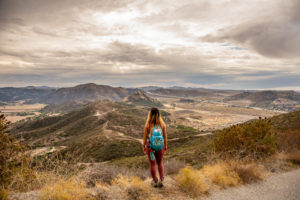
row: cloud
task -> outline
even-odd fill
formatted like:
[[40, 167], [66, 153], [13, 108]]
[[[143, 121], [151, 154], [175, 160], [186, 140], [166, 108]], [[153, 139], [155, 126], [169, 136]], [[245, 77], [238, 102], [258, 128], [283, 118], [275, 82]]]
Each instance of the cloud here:
[[237, 43], [243, 46], [248, 46], [260, 54], [264, 56], [275, 58], [295, 59], [299, 59], [300, 51], [300, 1], [294, 0], [289, 3], [283, 2], [279, 5], [280, 9], [276, 10], [270, 18], [264, 19], [258, 19], [250, 21], [240, 24], [236, 26], [224, 28], [220, 30], [215, 34], [209, 34], [203, 37], [202, 40], [210, 42], [232, 42]]
[[94, 0], [45, 0], [41, 1], [27, 0], [2, 0], [0, 6], [0, 85], [19, 85], [30, 84], [60, 86], [69, 86], [87, 82], [120, 86], [131, 86], [152, 84], [170, 86], [174, 85], [211, 87], [222, 88], [237, 88], [242, 86], [246, 88], [273, 86], [278, 88], [290, 85], [296, 87], [298, 83], [295, 78], [300, 75], [299, 50], [299, 13], [295, 11], [299, 8], [299, 4], [294, 0], [287, 1], [283, 4], [280, 0], [229, 1], [225, 0], [216, 1], [200, 0], [183, 1], [165, 0], [142, 1], [132, 0], [118, 0], [114, 1]]

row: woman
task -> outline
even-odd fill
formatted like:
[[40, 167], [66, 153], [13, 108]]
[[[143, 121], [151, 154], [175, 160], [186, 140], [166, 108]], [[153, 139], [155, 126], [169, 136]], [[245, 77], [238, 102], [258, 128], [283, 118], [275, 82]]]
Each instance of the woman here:
[[[155, 187], [162, 187], [163, 185], [164, 176], [163, 155], [167, 150], [167, 139], [166, 126], [164, 122], [158, 109], [156, 108], [151, 108], [151, 110], [149, 111], [147, 119], [144, 130], [143, 145], [143, 151], [145, 155], [147, 153], [150, 166], [150, 171], [153, 179], [151, 184]], [[163, 148], [159, 151], [154, 151], [154, 150], [150, 148], [150, 132], [151, 134], [154, 127], [156, 128], [158, 127], [162, 131], [163, 137]], [[155, 161], [157, 162], [160, 179], [159, 181], [157, 177], [156, 176], [156, 172]], [[154, 152], [155, 160], [151, 159], [151, 157], [150, 152]]]

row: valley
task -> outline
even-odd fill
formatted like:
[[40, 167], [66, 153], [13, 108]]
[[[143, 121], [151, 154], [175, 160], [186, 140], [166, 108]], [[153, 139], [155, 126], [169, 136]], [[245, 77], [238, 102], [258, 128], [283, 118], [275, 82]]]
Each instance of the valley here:
[[39, 111], [47, 105], [38, 103], [34, 104], [27, 104], [21, 101], [19, 102], [10, 104], [2, 105], [0, 107], [0, 113], [4, 114], [8, 117], [6, 118], [13, 123], [21, 120], [25, 120], [28, 117], [32, 117], [37, 116], [41, 114], [41, 111]]
[[[15, 121], [9, 131], [14, 136], [24, 141], [31, 146], [35, 155], [41, 155], [51, 153], [55, 151], [67, 152], [71, 152], [84, 155], [81, 162], [86, 162], [92, 160], [95, 162], [102, 162], [111, 161], [117, 163], [126, 157], [142, 156], [141, 147], [145, 121], [150, 107], [158, 107], [167, 125], [168, 135], [170, 146], [184, 146], [188, 139], [193, 136], [196, 143], [203, 144], [217, 130], [254, 119], [269, 117], [283, 113], [285, 111], [272, 110], [234, 105], [223, 101], [228, 95], [232, 95], [232, 91], [217, 92], [205, 92], [204, 96], [194, 96], [182, 97], [183, 91], [180, 92], [178, 97], [173, 97], [174, 94], [156, 95], [147, 91], [137, 90], [121, 101], [101, 100], [90, 102], [84, 101], [70, 101], [54, 104], [25, 104], [15, 105], [15, 110], [24, 107], [35, 108], [37, 113], [43, 113], [34, 117], [19, 121]], [[170, 149], [170, 156], [180, 157], [180, 151], [184, 151], [184, 149]], [[122, 148], [126, 143], [130, 152], [122, 152], [113, 149], [118, 148]], [[106, 151], [111, 152], [109, 156], [104, 155]], [[195, 94], [190, 89], [187, 94]], [[169, 94], [173, 90], [168, 90]]]
[[[168, 152], [164, 155], [165, 171], [167, 175], [165, 188], [161, 192], [155, 191], [155, 195], [168, 199], [180, 195], [184, 200], [187, 196], [181, 187], [179, 177], [185, 177], [190, 173], [203, 174], [199, 177], [189, 177], [197, 180], [204, 176], [212, 181], [208, 187], [214, 187], [219, 184], [233, 184], [231, 183], [215, 183], [213, 177], [205, 172], [207, 167], [213, 173], [224, 173], [218, 169], [223, 169], [229, 167], [243, 179], [245, 173], [256, 180], [262, 180], [261, 174], [267, 173], [260, 168], [262, 164], [265, 171], [284, 171], [297, 168], [298, 158], [298, 146], [300, 113], [297, 111], [289, 112], [281, 107], [253, 105], [253, 95], [249, 100], [239, 96], [244, 91], [197, 89], [161, 89], [152, 87], [148, 90], [134, 89], [122, 89], [124, 97], [116, 96], [114, 92], [102, 95], [102, 86], [89, 84], [82, 86], [63, 90], [63, 94], [57, 93], [50, 104], [35, 97], [35, 102], [25, 96], [23, 100], [2, 102], [1, 111], [12, 123], [8, 126], [7, 133], [26, 146], [26, 155], [30, 155], [31, 162], [30, 167], [43, 178], [45, 172], [48, 184], [57, 184], [52, 179], [67, 180], [69, 176], [74, 176], [87, 183], [84, 187], [90, 189], [97, 195], [107, 194], [112, 195], [111, 199], [116, 199], [114, 188], [120, 188], [118, 193], [129, 197], [132, 194], [118, 186], [114, 186], [114, 181], [125, 181], [126, 187], [133, 187], [130, 179], [138, 180], [139, 185], [149, 185], [149, 166], [148, 161], [142, 151], [142, 140], [146, 118], [151, 107], [158, 107], [167, 126], [168, 144]], [[286, 93], [278, 94], [281, 103], [288, 102], [288, 106], [292, 106], [291, 101], [285, 101], [281, 98], [287, 98]], [[27, 199], [42, 195], [42, 190], [30, 193]], [[234, 155], [233, 160], [226, 163], [222, 156]], [[95, 190], [103, 187], [98, 185], [104, 184], [109, 189], [101, 192]], [[293, 105], [297, 104], [297, 94], [292, 93]], [[15, 195], [16, 199], [22, 199], [25, 192]], [[146, 191], [138, 192], [138, 198], [152, 189]], [[15, 118], [18, 112], [23, 112], [22, 118]], [[33, 188], [40, 188], [32, 183], [28, 184]], [[176, 193], [167, 192], [171, 187]], [[83, 90], [90, 87], [91, 89], [80, 94]], [[89, 93], [96, 94], [90, 99]], [[277, 138], [273, 138], [273, 130]], [[266, 105], [271, 105], [276, 99]], [[266, 93], [254, 94], [258, 96]], [[34, 181], [41, 181], [39, 177]], [[72, 99], [75, 94], [76, 98]]]

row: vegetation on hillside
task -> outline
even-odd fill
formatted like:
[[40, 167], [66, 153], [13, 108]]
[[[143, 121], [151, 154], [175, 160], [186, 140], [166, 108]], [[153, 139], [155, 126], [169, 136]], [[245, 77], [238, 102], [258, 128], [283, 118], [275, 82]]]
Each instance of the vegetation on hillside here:
[[155, 99], [151, 98], [144, 92], [140, 90], [136, 90], [134, 93], [124, 99], [123, 101], [128, 103], [131, 104], [140, 106], [153, 107], [162, 107], [163, 105], [162, 103]]
[[[5, 133], [9, 123], [1, 116], [1, 163], [1, 180], [2, 184], [1, 195], [6, 198], [8, 193], [32, 190], [41, 190], [40, 198], [49, 199], [139, 199], [147, 197], [155, 199], [157, 194], [161, 197], [171, 193], [158, 192], [149, 187], [149, 174], [147, 157], [142, 154], [141, 144], [132, 138], [140, 136], [148, 109], [130, 106], [122, 103], [114, 104], [110, 102], [103, 102], [99, 101], [73, 112], [64, 115], [30, 122], [18, 125], [18, 129], [32, 138], [44, 137], [52, 134], [57, 137], [58, 131], [64, 131], [64, 140], [58, 141], [60, 145], [68, 146], [63, 150], [33, 157], [29, 157], [25, 152], [29, 150], [11, 136]], [[216, 134], [201, 136], [201, 132], [191, 127], [179, 125], [169, 129], [170, 139], [168, 145], [168, 152], [164, 156], [165, 168], [167, 175], [167, 190], [178, 191], [179, 194], [197, 196], [209, 193], [213, 187], [225, 188], [255, 182], [263, 179], [266, 170], [270, 170], [269, 165], [273, 166], [274, 159], [280, 159], [280, 165], [293, 167], [300, 163], [299, 153], [300, 112], [293, 112], [266, 119], [259, 119], [220, 130]], [[100, 164], [95, 162], [110, 161], [106, 164]], [[95, 116], [96, 109], [100, 114]]]
[[17, 190], [24, 191], [32, 189], [32, 184], [36, 183], [36, 175], [34, 171], [30, 167], [30, 157], [24, 152], [28, 149], [24, 145], [14, 138], [6, 133], [6, 129], [7, 129], [10, 122], [6, 120], [5, 116], [2, 113], [0, 116], [0, 185], [0, 199], [5, 199], [6, 197], [7, 190], [15, 189]]
[[300, 150], [300, 111], [296, 111], [289, 113], [276, 116], [271, 118], [254, 120], [243, 124], [238, 124], [218, 131], [215, 138], [214, 137], [213, 146], [214, 150], [224, 156], [227, 156], [241, 158], [249, 156], [253, 158], [259, 158], [269, 156], [279, 151], [282, 152], [294, 152]]
[[271, 123], [268, 119], [260, 119], [256, 120], [243, 124], [238, 124], [222, 130], [218, 131], [214, 140], [213, 145], [215, 151], [226, 156], [236, 156], [239, 158], [250, 156], [254, 157], [259, 158], [263, 156], [267, 156], [272, 154], [276, 151], [278, 147], [276, 137], [276, 133]]
[[297, 106], [300, 102], [300, 93], [293, 91], [255, 91], [253, 92], [244, 92], [237, 94], [231, 96], [224, 99], [226, 101], [247, 100], [253, 102], [249, 105], [253, 107], [258, 107], [271, 109], [280, 110], [285, 110], [290, 111], [297, 110]]

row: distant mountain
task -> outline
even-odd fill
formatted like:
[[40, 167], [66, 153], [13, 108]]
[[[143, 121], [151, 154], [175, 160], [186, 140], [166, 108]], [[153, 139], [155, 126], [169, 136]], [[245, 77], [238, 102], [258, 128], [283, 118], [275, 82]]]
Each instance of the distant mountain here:
[[189, 87], [175, 86], [173, 86], [171, 87], [166, 88], [168, 89], [183, 90], [214, 90], [212, 89], [203, 88]]
[[70, 87], [55, 89], [48, 87], [42, 85], [40, 89], [34, 86], [29, 86], [21, 88], [17, 88], [11, 87], [0, 88], [0, 101], [5, 102], [15, 102], [23, 99], [26, 103], [36, 103], [59, 104], [69, 101], [77, 101], [90, 102], [103, 99], [106, 99], [114, 101], [119, 101], [134, 92], [134, 89], [127, 89], [120, 87], [115, 87], [104, 85], [97, 85], [93, 83], [78, 85], [74, 87]]
[[204, 96], [211, 95], [215, 92], [211, 90], [199, 89], [195, 90], [197, 89], [172, 89], [160, 88], [155, 90], [151, 90], [148, 92], [158, 95], [168, 96], [181, 97], [193, 97]]
[[27, 87], [22, 87], [20, 88], [31, 89], [57, 89], [60, 87], [56, 87], [42, 86], [25, 86]]
[[[0, 106], [4, 106], [8, 104], [7, 103], [3, 102], [0, 101]], [[0, 110], [0, 112], [1, 112], [1, 111]]]
[[142, 90], [137, 89], [134, 93], [127, 97], [123, 100], [124, 102], [131, 103], [137, 105], [152, 106], [156, 106], [161, 107], [162, 105], [159, 101], [146, 95]]
[[300, 103], [300, 93], [298, 93], [294, 91], [273, 91], [270, 90], [266, 91], [244, 92], [234, 95], [224, 99], [225, 102], [235, 101], [246, 100], [251, 102], [250, 105], [251, 106], [266, 108], [272, 109], [287, 110], [294, 110]]
[[47, 88], [43, 89], [35, 88], [23, 88], [7, 87], [3, 87], [5, 88], [0, 88], [0, 101], [5, 102], [14, 102], [22, 100], [26, 101], [28, 103], [33, 103], [38, 102], [46, 96], [50, 94], [56, 90], [51, 88], [52, 89]]
[[152, 86], [147, 86], [143, 87], [138, 87], [138, 89], [140, 89], [144, 91], [154, 90], [157, 89], [162, 88], [164, 87]]
[[71, 100], [86, 101], [90, 101], [90, 102], [103, 99], [106, 99], [114, 101], [119, 101], [123, 99], [125, 97], [130, 95], [130, 91], [124, 88], [120, 87], [115, 87], [104, 85], [97, 85], [93, 83], [87, 83], [89, 84], [85, 84], [74, 86], [76, 87], [61, 88], [47, 95], [43, 100], [45, 102], [51, 104], [55, 104], [65, 102]]

